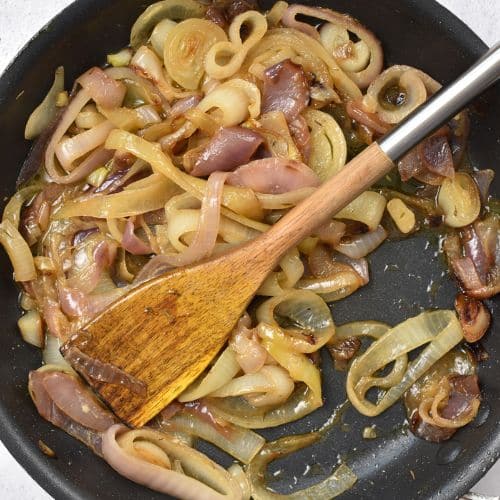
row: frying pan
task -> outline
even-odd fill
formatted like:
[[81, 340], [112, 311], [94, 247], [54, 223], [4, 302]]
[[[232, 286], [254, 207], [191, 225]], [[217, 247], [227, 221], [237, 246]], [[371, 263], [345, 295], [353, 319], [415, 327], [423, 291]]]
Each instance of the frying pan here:
[[[400, 403], [375, 419], [363, 417], [350, 407], [341, 420], [321, 442], [273, 464], [269, 467], [272, 488], [283, 493], [289, 492], [291, 484], [303, 489], [329, 475], [339, 459], [345, 460], [358, 476], [358, 483], [342, 498], [349, 499], [452, 499], [464, 493], [479, 480], [500, 455], [500, 331], [499, 318], [500, 300], [489, 301], [494, 324], [482, 343], [491, 357], [479, 369], [484, 400], [477, 419], [444, 444], [431, 444], [416, 438], [405, 428], [403, 407]], [[13, 283], [10, 263], [2, 252], [0, 256], [0, 323], [3, 327], [0, 355], [0, 438], [25, 469], [56, 499], [123, 498], [159, 499], [164, 497], [125, 480], [82, 445], [39, 417], [27, 393], [27, 372], [40, 366], [40, 352], [21, 341], [15, 325], [20, 313], [17, 303], [18, 291]], [[138, 0], [78, 0], [63, 11], [27, 45], [0, 80], [0, 149], [3, 157], [0, 199], [12, 195], [17, 175], [30, 146], [23, 138], [25, 120], [47, 91], [57, 66], [63, 64], [67, 72], [67, 85], [90, 66], [103, 63], [105, 54], [120, 49], [127, 42], [132, 23], [150, 2]], [[387, 64], [409, 64], [420, 68], [447, 84], [487, 50], [483, 42], [452, 14], [432, 0], [315, 0], [306, 3], [325, 6], [354, 15], [377, 34], [382, 41]], [[438, 240], [432, 235], [420, 235], [398, 242], [386, 243], [370, 257], [372, 282], [355, 295], [331, 306], [336, 324], [354, 320], [371, 319], [395, 324], [430, 307], [451, 308], [457, 289], [446, 273], [443, 258], [436, 253]], [[500, 156], [498, 117], [500, 113], [500, 89], [498, 85], [475, 102], [470, 143], [470, 157], [475, 166], [493, 169]], [[337, 406], [345, 400], [344, 375], [331, 369], [331, 362], [325, 357], [323, 361], [325, 406], [300, 421], [280, 428], [263, 431], [265, 438], [309, 432], [321, 426]], [[230, 458], [205, 443], [199, 447], [225, 466], [231, 463]], [[39, 438], [56, 451], [57, 459], [51, 459], [41, 453], [37, 445]], [[376, 423], [378, 438], [373, 440], [362, 440], [362, 429]], [[492, 192], [500, 196], [500, 176], [496, 177]], [[261, 4], [266, 9], [271, 3], [266, 0]]]

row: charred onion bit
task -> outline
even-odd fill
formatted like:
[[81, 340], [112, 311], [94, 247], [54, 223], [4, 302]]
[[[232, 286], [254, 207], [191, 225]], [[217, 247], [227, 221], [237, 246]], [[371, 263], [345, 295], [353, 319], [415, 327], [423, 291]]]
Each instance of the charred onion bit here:
[[479, 341], [484, 335], [490, 326], [491, 318], [491, 314], [483, 303], [477, 299], [471, 298], [463, 294], [459, 294], [455, 301], [455, 307], [464, 333], [464, 337], [467, 342], [473, 343]]

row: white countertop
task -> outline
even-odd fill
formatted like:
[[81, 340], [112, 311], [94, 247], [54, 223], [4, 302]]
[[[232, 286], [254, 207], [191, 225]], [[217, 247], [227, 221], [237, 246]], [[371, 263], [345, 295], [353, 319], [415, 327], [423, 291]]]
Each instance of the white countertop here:
[[[41, 28], [60, 10], [71, 3], [71, 0], [0, 0], [0, 73], [28, 40]], [[441, 3], [463, 20], [489, 45], [498, 40], [500, 21], [500, 0], [440, 0]], [[5, 500], [50, 500], [51, 497], [40, 488], [14, 459], [0, 442], [0, 499]], [[475, 492], [490, 495], [500, 495], [500, 461], [474, 489]]]

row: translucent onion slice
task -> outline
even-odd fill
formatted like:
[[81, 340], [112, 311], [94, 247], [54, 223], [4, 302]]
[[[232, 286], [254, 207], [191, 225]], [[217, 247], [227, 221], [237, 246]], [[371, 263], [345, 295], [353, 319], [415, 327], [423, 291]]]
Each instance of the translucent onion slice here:
[[53, 216], [57, 219], [85, 216], [103, 219], [114, 219], [138, 215], [163, 208], [166, 202], [179, 191], [176, 185], [160, 174], [153, 174], [147, 178], [127, 186], [123, 191], [104, 196], [100, 194], [84, 199], [77, 199], [66, 202]]
[[45, 338], [45, 346], [42, 354], [44, 365], [54, 367], [52, 366], [56, 366], [74, 373], [74, 372], [71, 366], [65, 359], [60, 352], [61, 342], [59, 338], [55, 336], [48, 333]]
[[[454, 312], [446, 310], [437, 310], [430, 312], [426, 312], [405, 321], [388, 331], [378, 340], [371, 345], [364, 354], [354, 360], [349, 370], [346, 383], [347, 393], [350, 401], [359, 412], [367, 416], [374, 416], [378, 415], [394, 404], [418, 378], [426, 372], [430, 367], [463, 339], [463, 333], [459, 322]], [[389, 389], [375, 404], [365, 398], [366, 391], [372, 386], [366, 382], [373, 378], [373, 374], [401, 356], [425, 344], [428, 344], [415, 360], [411, 362], [401, 379]]]
[[41, 316], [37, 310], [31, 310], [24, 314], [18, 321], [18, 327], [24, 341], [38, 348], [43, 348], [44, 340], [44, 335]]
[[335, 218], [352, 220], [361, 222], [367, 225], [370, 231], [375, 231], [378, 227], [383, 216], [387, 201], [381, 194], [371, 191], [366, 191], [359, 196], [334, 216]]
[[197, 412], [192, 412], [186, 411], [181, 411], [168, 420], [161, 423], [161, 430], [167, 432], [180, 432], [200, 438], [213, 444], [243, 463], [247, 464], [255, 457], [265, 443], [265, 439], [258, 434], [248, 429], [226, 423], [225, 422], [222, 433], [206, 419], [201, 417]]
[[206, 6], [194, 0], [164, 0], [155, 3], [147, 8], [137, 19], [132, 28], [130, 41], [133, 48], [136, 49], [146, 44], [151, 35], [154, 28], [164, 19], [168, 19], [176, 21], [192, 18], [202, 18], [206, 10]]
[[201, 398], [215, 391], [229, 382], [237, 375], [240, 370], [240, 366], [236, 359], [236, 355], [232, 349], [228, 347], [221, 354], [207, 374], [203, 376], [189, 386], [177, 399], [181, 402], [190, 402]]
[[14, 227], [19, 228], [21, 210], [24, 204], [36, 194], [41, 191], [42, 187], [36, 184], [33, 184], [16, 192], [10, 199], [5, 207], [2, 217], [2, 222], [9, 221]]
[[295, 421], [311, 413], [322, 404], [308, 387], [304, 384], [298, 384], [290, 397], [285, 403], [280, 405], [275, 408], [257, 408], [252, 405], [242, 397], [218, 398], [207, 398], [205, 401], [211, 412], [217, 417], [242, 427], [253, 429], [262, 429], [270, 427], [274, 427]]
[[474, 222], [479, 215], [481, 208], [481, 203], [479, 190], [476, 184], [470, 175], [464, 172], [456, 172], [454, 178], [446, 178], [443, 182], [439, 191], [438, 198], [438, 205], [443, 211], [445, 216], [444, 220], [445, 224], [451, 227], [457, 228], [466, 226]]
[[223, 42], [227, 40], [224, 30], [214, 23], [208, 20], [191, 18], [181, 22], [170, 30], [165, 41], [163, 54], [165, 67], [170, 77], [181, 86], [190, 90], [197, 90], [205, 72], [204, 66], [205, 57], [210, 48], [218, 42]]
[[257, 292], [258, 295], [269, 296], [277, 296], [286, 292], [284, 291], [295, 286], [298, 281], [302, 276], [304, 272], [304, 266], [297, 248], [294, 248], [286, 253], [281, 260], [279, 264], [281, 271], [272, 272], [266, 279]]
[[4, 220], [0, 225], [0, 243], [4, 248], [8, 255], [14, 269], [14, 279], [19, 282], [24, 282], [34, 280], [37, 275], [32, 253], [28, 245], [16, 227], [8, 220]]
[[164, 54], [165, 42], [169, 34], [177, 24], [176, 22], [170, 19], [166, 18], [159, 22], [155, 27], [151, 35], [150, 40], [152, 46], [158, 57], [163, 58]]
[[251, 492], [253, 500], [275, 500], [287, 498], [297, 500], [311, 499], [318, 500], [328, 500], [337, 497], [352, 487], [357, 482], [357, 477], [347, 465], [342, 464], [326, 479], [308, 488], [286, 495], [277, 494], [265, 486], [266, 468], [270, 462], [284, 457], [300, 449], [318, 442], [321, 438], [320, 433], [310, 433], [305, 435], [288, 436], [266, 444], [259, 454], [246, 468], [247, 476], [251, 484]]
[[[331, 339], [335, 333], [335, 327], [330, 310], [325, 301], [314, 293], [303, 290], [290, 290], [277, 297], [273, 297], [261, 304], [256, 312], [257, 320], [271, 327], [284, 329], [284, 344], [295, 352], [310, 353], [317, 351]], [[272, 338], [273, 334], [269, 331], [270, 337], [265, 333], [268, 329], [264, 328], [261, 333], [262, 338]]]
[[345, 137], [340, 127], [331, 115], [317, 110], [307, 109], [303, 115], [311, 131], [311, 152], [308, 164], [318, 176], [323, 183], [337, 173], [344, 167], [347, 156], [347, 147]]
[[253, 406], [258, 407], [283, 404], [292, 393], [294, 389], [294, 383], [286, 371], [282, 368], [278, 366], [263, 366], [257, 373], [245, 374], [235, 378], [208, 396], [212, 397], [225, 398], [225, 397], [244, 396]]
[[347, 241], [344, 237], [340, 243], [335, 246], [335, 250], [353, 259], [359, 259], [364, 257], [380, 246], [387, 237], [387, 231], [382, 226], [378, 226], [376, 230], [350, 237]]
[[31, 114], [26, 124], [25, 131], [25, 139], [31, 140], [40, 135], [45, 130], [56, 115], [57, 111], [57, 99], [59, 94], [64, 91], [64, 67], [60, 66], [56, 70], [53, 84], [48, 93], [42, 102]]
[[317, 294], [321, 295], [322, 299], [327, 303], [340, 300], [352, 294], [364, 284], [362, 277], [352, 268], [329, 276], [318, 278], [302, 278], [296, 285], [297, 288], [313, 292]]

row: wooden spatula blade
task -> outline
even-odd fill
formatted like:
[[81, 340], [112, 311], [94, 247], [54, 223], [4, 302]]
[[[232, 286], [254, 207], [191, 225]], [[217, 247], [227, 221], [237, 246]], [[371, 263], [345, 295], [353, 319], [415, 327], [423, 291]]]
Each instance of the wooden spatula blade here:
[[122, 384], [102, 382], [89, 377], [85, 369], [80, 368], [86, 363], [72, 363], [123, 421], [133, 426], [142, 426], [174, 399], [204, 370], [220, 349], [268, 271], [242, 267], [235, 268], [235, 261], [241, 262], [237, 251], [227, 257], [193, 267], [179, 270], [146, 283], [115, 303], [107, 310], [97, 317], [63, 346], [62, 352], [67, 354], [71, 348], [82, 353], [81, 358], [94, 360], [117, 368], [146, 391], [129, 390], [131, 383]]

